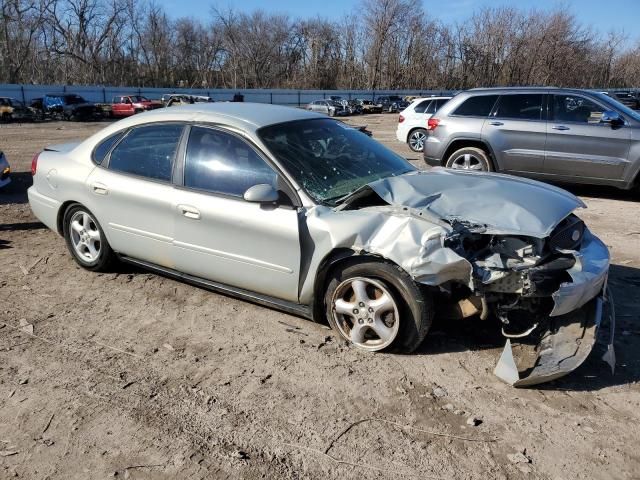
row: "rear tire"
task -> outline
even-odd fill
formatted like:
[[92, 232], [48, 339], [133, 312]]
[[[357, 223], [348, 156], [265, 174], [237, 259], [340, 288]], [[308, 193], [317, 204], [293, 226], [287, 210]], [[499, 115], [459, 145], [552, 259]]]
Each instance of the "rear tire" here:
[[353, 259], [334, 270], [330, 275], [325, 296], [325, 304], [326, 314], [330, 325], [343, 339], [357, 347], [369, 351], [393, 351], [403, 353], [410, 353], [422, 343], [432, 323], [434, 310], [432, 296], [426, 291], [418, 287], [408, 274], [398, 266], [390, 263]]
[[494, 170], [488, 153], [483, 149], [475, 147], [464, 147], [457, 150], [450, 155], [446, 162], [445, 167], [453, 169], [462, 170], [479, 171], [490, 172]]
[[65, 211], [63, 222], [63, 234], [68, 248], [73, 257], [80, 266], [88, 270], [101, 272], [108, 271], [115, 261], [115, 255], [109, 244], [101, 227], [94, 215], [82, 205], [74, 204]]

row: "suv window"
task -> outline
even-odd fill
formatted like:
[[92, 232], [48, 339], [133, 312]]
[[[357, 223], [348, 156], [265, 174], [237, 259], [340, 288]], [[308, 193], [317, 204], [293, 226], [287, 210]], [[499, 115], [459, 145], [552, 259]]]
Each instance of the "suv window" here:
[[101, 164], [104, 160], [111, 149], [117, 142], [123, 136], [124, 132], [119, 132], [102, 141], [98, 146], [94, 149], [92, 157], [93, 161], [97, 164]]
[[183, 129], [183, 125], [173, 124], [158, 125], [138, 127], [130, 131], [126, 136], [112, 151], [109, 160], [109, 169], [164, 181], [170, 181], [171, 177], [173, 162]]
[[184, 186], [219, 193], [241, 197], [251, 187], [258, 184], [269, 184], [277, 189], [277, 175], [265, 161], [257, 154], [255, 150], [244, 141], [234, 135], [211, 128], [193, 127], [189, 136], [185, 161]]
[[494, 116], [500, 118], [511, 119], [534, 120], [539, 120], [542, 118], [543, 104], [543, 94], [513, 94], [511, 95], [502, 95], [499, 100]]
[[553, 119], [558, 122], [573, 122], [589, 124], [598, 124], [605, 109], [594, 102], [584, 97], [576, 95], [554, 95], [553, 108]]
[[460, 116], [468, 116], [487, 117], [490, 113], [499, 95], [478, 95], [470, 97], [461, 104], [453, 113], [453, 115]]
[[414, 109], [415, 113], [425, 113], [425, 111], [429, 106], [432, 101], [430, 100], [424, 100], [416, 105]]

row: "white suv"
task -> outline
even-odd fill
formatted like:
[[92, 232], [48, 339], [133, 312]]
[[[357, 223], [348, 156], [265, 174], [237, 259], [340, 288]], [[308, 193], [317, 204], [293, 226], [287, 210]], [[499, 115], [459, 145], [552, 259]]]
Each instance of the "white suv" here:
[[443, 105], [452, 97], [430, 97], [428, 98], [420, 98], [413, 100], [411, 104], [400, 113], [396, 135], [398, 140], [403, 143], [407, 143], [410, 149], [415, 152], [422, 152], [427, 133], [427, 120]]

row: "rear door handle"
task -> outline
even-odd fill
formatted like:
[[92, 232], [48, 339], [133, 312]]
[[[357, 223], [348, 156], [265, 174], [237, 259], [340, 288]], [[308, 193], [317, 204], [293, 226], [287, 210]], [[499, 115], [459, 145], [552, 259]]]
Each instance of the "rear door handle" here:
[[187, 205], [178, 205], [178, 208], [182, 214], [184, 216], [191, 219], [198, 220], [200, 219], [200, 211], [194, 207]]
[[493, 121], [489, 122], [490, 125], [495, 126], [500, 126], [504, 125], [504, 123], [499, 121]]
[[563, 131], [570, 130], [570, 128], [566, 126], [562, 125], [555, 125], [557, 126], [553, 126], [552, 129], [557, 130]]
[[95, 194], [106, 195], [108, 194], [108, 187], [101, 183], [97, 182], [93, 184], [92, 185], [92, 189]]

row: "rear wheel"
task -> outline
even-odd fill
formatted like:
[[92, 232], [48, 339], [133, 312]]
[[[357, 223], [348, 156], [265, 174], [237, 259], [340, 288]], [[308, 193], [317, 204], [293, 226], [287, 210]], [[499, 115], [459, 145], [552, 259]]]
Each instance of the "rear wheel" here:
[[448, 168], [462, 170], [485, 171], [493, 171], [492, 165], [488, 154], [482, 149], [475, 147], [464, 147], [454, 152], [447, 160], [445, 166]]
[[387, 350], [408, 353], [418, 347], [425, 337], [433, 319], [433, 305], [432, 298], [427, 292], [423, 292], [403, 270], [393, 264], [381, 262], [353, 261], [344, 267], [334, 272], [329, 281], [325, 298], [326, 313], [330, 325], [343, 339], [364, 350], [371, 351]]
[[69, 250], [72, 255], [78, 264], [84, 268], [94, 271], [107, 271], [115, 259], [115, 255], [107, 241], [103, 231], [100, 225], [91, 212], [81, 205], [76, 204], [67, 209], [64, 216], [63, 225], [63, 233]]
[[411, 132], [408, 138], [408, 145], [411, 150], [415, 152], [422, 152], [424, 149], [424, 143], [427, 137], [427, 130], [419, 128], [421, 129], [416, 129]]

